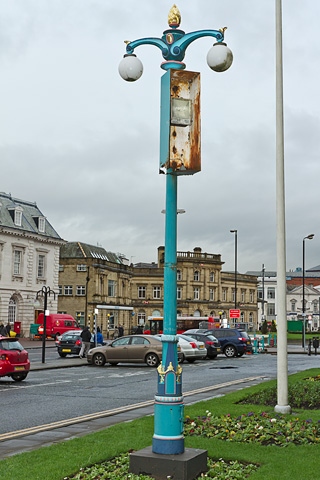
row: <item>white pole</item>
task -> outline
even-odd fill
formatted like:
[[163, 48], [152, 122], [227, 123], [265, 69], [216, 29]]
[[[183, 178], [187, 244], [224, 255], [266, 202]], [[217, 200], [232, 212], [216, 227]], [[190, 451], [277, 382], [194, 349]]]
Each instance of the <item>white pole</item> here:
[[284, 168], [284, 131], [283, 108], [283, 72], [282, 49], [282, 0], [276, 0], [276, 97], [276, 199], [277, 233], [277, 330], [278, 334], [277, 349], [277, 405], [274, 407], [276, 412], [285, 414], [291, 412], [291, 408], [288, 404], [288, 373], [287, 350], [287, 329], [286, 306], [286, 242], [285, 219], [285, 191]]

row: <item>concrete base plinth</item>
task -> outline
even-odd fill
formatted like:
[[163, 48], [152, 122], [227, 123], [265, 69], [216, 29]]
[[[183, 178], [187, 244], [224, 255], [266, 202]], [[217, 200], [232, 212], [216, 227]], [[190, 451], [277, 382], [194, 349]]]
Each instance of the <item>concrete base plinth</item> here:
[[130, 454], [129, 472], [139, 475], [140, 474], [144, 474], [152, 476], [157, 480], [165, 480], [169, 479], [180, 480], [193, 480], [198, 477], [202, 473], [207, 471], [207, 450], [185, 448], [184, 453], [178, 455], [158, 454], [152, 452], [152, 446]]

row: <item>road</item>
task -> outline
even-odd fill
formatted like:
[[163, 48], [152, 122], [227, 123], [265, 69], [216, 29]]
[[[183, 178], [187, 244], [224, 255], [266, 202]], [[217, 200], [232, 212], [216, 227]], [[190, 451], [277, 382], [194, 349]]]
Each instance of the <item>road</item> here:
[[[89, 414], [126, 406], [153, 399], [157, 389], [157, 377], [156, 370], [143, 365], [124, 365], [112, 366], [106, 365], [101, 368], [85, 365], [81, 367], [64, 368], [36, 371], [31, 371], [25, 381], [21, 383], [17, 383], [5, 378], [0, 379], [0, 390], [2, 407], [8, 414], [1, 416], [0, 434]], [[277, 369], [277, 359], [276, 355], [260, 354], [228, 359], [221, 355], [215, 360], [202, 360], [193, 364], [183, 363], [183, 392], [186, 393], [201, 388], [251, 377], [257, 377], [256, 382], [276, 377]], [[299, 354], [288, 356], [288, 372], [292, 373], [314, 367], [319, 367], [320, 357]], [[48, 348], [46, 352], [46, 358], [49, 365], [51, 357], [63, 362], [58, 356], [54, 348]], [[30, 350], [30, 357], [39, 356], [37, 361], [41, 361], [41, 350], [37, 352]], [[211, 397], [218, 392], [209, 391], [207, 397]], [[241, 384], [236, 388], [243, 388], [246, 384]]]

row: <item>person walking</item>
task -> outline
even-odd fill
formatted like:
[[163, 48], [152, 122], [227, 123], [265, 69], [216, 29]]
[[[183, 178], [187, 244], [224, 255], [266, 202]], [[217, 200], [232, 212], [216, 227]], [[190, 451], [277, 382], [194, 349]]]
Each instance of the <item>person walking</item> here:
[[85, 326], [83, 330], [80, 335], [80, 336], [82, 340], [82, 344], [79, 356], [81, 358], [85, 357], [87, 353], [90, 348], [91, 340], [91, 333], [88, 326]]
[[119, 330], [117, 326], [115, 326], [114, 332], [113, 334], [113, 338], [116, 339], [119, 337]]
[[2, 323], [0, 326], [0, 334], [1, 336], [5, 336], [5, 337], [7, 336], [7, 332], [5, 327]]
[[124, 334], [124, 330], [122, 325], [119, 325], [118, 329], [119, 333], [119, 337], [122, 337]]
[[101, 345], [103, 345], [104, 344], [103, 335], [102, 335], [100, 327], [98, 325], [97, 330], [97, 332], [95, 338], [96, 336], [96, 344]]

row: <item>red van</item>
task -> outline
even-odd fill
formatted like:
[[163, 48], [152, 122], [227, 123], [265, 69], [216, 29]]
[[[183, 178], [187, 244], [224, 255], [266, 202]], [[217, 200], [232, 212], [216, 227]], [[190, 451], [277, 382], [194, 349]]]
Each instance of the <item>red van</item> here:
[[[79, 326], [75, 319], [71, 315], [65, 314], [50, 314], [46, 316], [46, 337], [50, 337], [54, 338], [64, 333], [69, 330], [83, 330]], [[40, 313], [36, 321], [36, 324], [39, 324], [38, 331], [39, 335], [43, 335], [44, 328], [43, 324], [44, 320], [44, 314]]]

